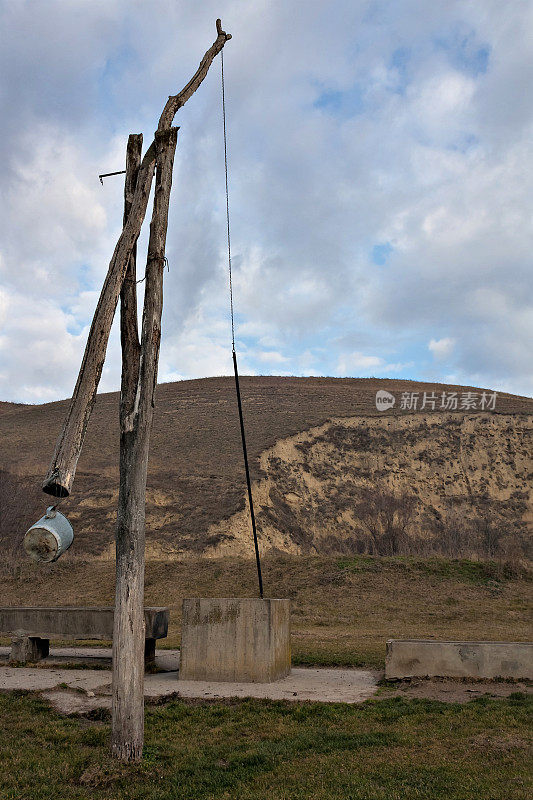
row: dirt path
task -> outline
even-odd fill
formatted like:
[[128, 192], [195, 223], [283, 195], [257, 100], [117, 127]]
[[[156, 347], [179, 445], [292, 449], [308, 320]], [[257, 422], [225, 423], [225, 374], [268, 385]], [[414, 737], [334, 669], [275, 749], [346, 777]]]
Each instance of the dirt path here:
[[440, 678], [414, 679], [396, 682], [392, 685], [381, 687], [379, 692], [380, 696], [387, 697], [401, 696], [411, 698], [428, 699], [454, 703], [464, 703], [481, 696], [506, 697], [515, 692], [533, 693], [533, 686], [530, 682], [482, 681]]

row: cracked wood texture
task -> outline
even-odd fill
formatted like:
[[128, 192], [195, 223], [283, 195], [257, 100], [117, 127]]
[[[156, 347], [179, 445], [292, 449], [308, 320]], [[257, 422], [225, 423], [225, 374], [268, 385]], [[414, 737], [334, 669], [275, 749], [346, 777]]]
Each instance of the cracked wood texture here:
[[[122, 305], [122, 334], [123, 364], [132, 363], [134, 372], [123, 374], [120, 413], [121, 432], [120, 445], [120, 478], [116, 544], [116, 586], [113, 647], [112, 754], [123, 761], [138, 761], [142, 756], [144, 733], [144, 563], [145, 535], [145, 495], [150, 435], [153, 421], [154, 395], [157, 378], [163, 299], [163, 278], [169, 203], [172, 183], [172, 173], [177, 137], [177, 128], [155, 132], [156, 163], [157, 161], [154, 201], [147, 257], [146, 282], [139, 364], [137, 333], [133, 323], [133, 308]], [[135, 370], [139, 376], [134, 385]]]
[[[113, 626], [113, 719], [120, 727], [112, 739], [112, 748], [122, 760], [136, 760], [142, 752], [144, 733], [144, 663], [140, 663], [139, 651], [144, 643], [144, 507], [135, 490], [138, 477], [133, 455], [134, 434], [128, 421], [131, 417], [137, 392], [139, 373], [140, 345], [138, 337], [136, 275], [136, 247], [131, 255], [121, 292], [120, 317], [122, 360], [121, 390], [119, 411], [120, 431], [120, 480], [116, 534], [116, 596]], [[141, 160], [142, 135], [130, 135], [127, 146], [124, 215], [125, 223], [130, 210]]]

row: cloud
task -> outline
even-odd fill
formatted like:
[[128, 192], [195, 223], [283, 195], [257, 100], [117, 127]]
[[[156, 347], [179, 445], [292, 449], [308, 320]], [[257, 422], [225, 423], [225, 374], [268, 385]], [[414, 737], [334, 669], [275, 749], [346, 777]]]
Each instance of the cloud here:
[[453, 350], [455, 345], [455, 340], [449, 337], [445, 337], [439, 340], [431, 339], [428, 345], [428, 348], [436, 359], [445, 359], [449, 357]]
[[359, 352], [350, 353], [342, 355], [338, 361], [336, 373], [341, 376], [346, 376], [377, 375], [402, 372], [413, 366], [412, 362], [408, 363], [388, 363], [381, 357], [373, 355], [365, 355]]
[[[0, 141], [0, 275], [5, 307], [0, 327], [0, 391], [6, 400], [70, 395], [97, 296], [122, 223], [122, 178], [98, 184], [97, 173], [123, 168], [127, 133], [142, 131], [148, 145], [166, 97], [187, 82], [214, 33], [216, 16], [233, 35], [225, 59], [235, 304], [241, 371], [304, 374], [396, 374], [442, 381], [450, 372], [466, 383], [533, 391], [533, 376], [528, 344], [533, 338], [533, 302], [530, 277], [533, 106], [527, 89], [533, 79], [533, 61], [528, 34], [533, 18], [532, 6], [481, 1], [424, 4], [403, 0], [395, 4], [368, 0], [300, 3], [229, 0], [199, 4], [162, 0], [68, 3], [53, 0], [45, 5], [2, 2], [4, 39], [0, 61], [2, 137]], [[180, 127], [169, 222], [160, 379], [231, 373], [219, 63], [175, 120]], [[115, 327], [100, 388], [119, 387], [120, 354]], [[54, 339], [64, 357], [52, 370], [43, 369], [41, 355]], [[139, 244], [139, 272], [145, 259], [146, 229]], [[44, 324], [40, 328], [31, 321], [40, 304]], [[23, 364], [9, 353], [32, 352]]]
[[[67, 331], [73, 319], [50, 301], [32, 298], [17, 292], [0, 289], [1, 326], [0, 345], [0, 396], [20, 402], [45, 402], [56, 399], [58, 394], [68, 396], [73, 390], [72, 376], [82, 355], [87, 329], [83, 329], [79, 335], [72, 335]], [[17, 376], [17, 386], [12, 385], [13, 375]]]
[[276, 351], [259, 351], [256, 356], [259, 361], [263, 363], [275, 365], [287, 363], [288, 359], [280, 353]]

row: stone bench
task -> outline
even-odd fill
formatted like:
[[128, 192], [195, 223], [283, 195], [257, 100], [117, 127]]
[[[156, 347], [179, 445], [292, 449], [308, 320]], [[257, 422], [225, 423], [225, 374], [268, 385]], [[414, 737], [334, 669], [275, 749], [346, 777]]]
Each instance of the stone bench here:
[[[62, 639], [73, 640], [82, 639], [111, 640], [113, 635], [113, 625], [114, 609], [105, 607], [87, 607], [47, 608], [16, 607], [12, 608], [0, 608], [0, 635], [8, 635], [12, 636], [11, 660], [20, 663], [37, 661], [49, 655], [49, 639]], [[156, 639], [165, 638], [168, 632], [169, 612], [168, 608], [145, 608], [145, 664], [148, 665], [155, 660], [155, 649]]]
[[499, 678], [520, 680], [533, 678], [533, 642], [451, 641], [424, 640], [387, 640], [386, 664], [385, 677], [392, 679], [419, 677], [439, 677], [489, 679]]

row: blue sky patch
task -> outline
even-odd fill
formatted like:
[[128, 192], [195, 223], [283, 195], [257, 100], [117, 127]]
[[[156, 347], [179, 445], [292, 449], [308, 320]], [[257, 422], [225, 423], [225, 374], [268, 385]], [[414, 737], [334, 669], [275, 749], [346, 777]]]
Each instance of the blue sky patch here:
[[456, 69], [473, 77], [477, 77], [487, 72], [490, 59], [490, 45], [479, 42], [474, 31], [466, 32], [462, 29], [456, 28], [446, 35], [435, 37], [435, 45], [445, 51], [450, 62]]
[[389, 241], [384, 243], [380, 243], [373, 246], [371, 252], [371, 259], [373, 263], [379, 266], [384, 266], [387, 262], [390, 256], [394, 249]]
[[394, 90], [395, 93], [402, 95], [409, 83], [408, 68], [412, 54], [411, 48], [402, 47], [396, 49], [392, 55], [389, 64], [389, 69], [394, 69], [398, 76], [398, 84]]
[[357, 84], [345, 91], [340, 91], [328, 89], [322, 91], [317, 99], [314, 103], [314, 107], [325, 111], [335, 116], [349, 118], [363, 112], [364, 108], [363, 89]]

